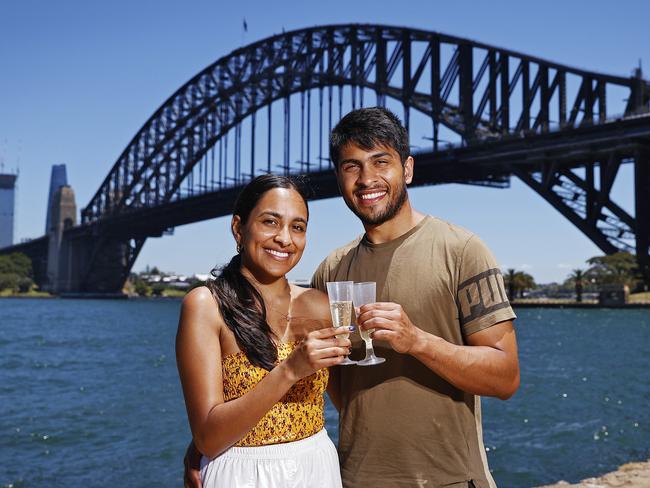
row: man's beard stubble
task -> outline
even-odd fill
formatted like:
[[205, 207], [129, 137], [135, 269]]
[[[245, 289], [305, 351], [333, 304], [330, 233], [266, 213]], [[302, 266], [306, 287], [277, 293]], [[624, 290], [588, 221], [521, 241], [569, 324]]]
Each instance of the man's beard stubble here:
[[394, 199], [390, 201], [384, 210], [375, 216], [362, 214], [352, 203], [346, 201], [346, 204], [351, 211], [366, 225], [380, 225], [392, 219], [399, 211], [407, 200], [407, 189], [406, 184], [403, 183], [399, 192]]

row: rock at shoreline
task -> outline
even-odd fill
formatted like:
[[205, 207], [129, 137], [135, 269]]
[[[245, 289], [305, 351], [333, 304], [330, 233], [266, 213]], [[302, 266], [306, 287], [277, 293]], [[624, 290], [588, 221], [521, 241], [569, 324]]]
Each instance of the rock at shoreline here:
[[547, 485], [538, 488], [642, 488], [646, 488], [650, 487], [650, 461], [645, 462], [629, 463], [621, 466], [618, 470], [599, 477], [585, 479], [578, 483], [574, 484], [570, 484], [565, 481], [561, 481], [552, 485]]

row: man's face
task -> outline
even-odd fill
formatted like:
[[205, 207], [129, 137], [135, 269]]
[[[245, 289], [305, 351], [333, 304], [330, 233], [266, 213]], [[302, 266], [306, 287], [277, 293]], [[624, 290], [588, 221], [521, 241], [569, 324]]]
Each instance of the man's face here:
[[392, 148], [385, 146], [378, 146], [369, 150], [363, 149], [353, 144], [349, 144], [340, 149], [340, 161], [337, 173], [338, 186], [347, 205], [364, 224], [371, 225], [379, 225], [393, 218], [402, 207], [407, 198], [407, 192], [406, 185], [412, 181], [413, 159], [409, 156], [403, 166], [397, 152]]

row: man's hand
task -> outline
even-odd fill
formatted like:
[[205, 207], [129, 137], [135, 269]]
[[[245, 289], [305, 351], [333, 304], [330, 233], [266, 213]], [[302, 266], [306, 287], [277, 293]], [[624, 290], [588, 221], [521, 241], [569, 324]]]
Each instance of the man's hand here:
[[388, 342], [392, 349], [399, 353], [409, 353], [418, 339], [421, 330], [414, 325], [400, 305], [392, 302], [379, 302], [362, 306], [360, 309], [360, 314], [357, 318], [357, 322], [360, 327], [366, 330], [374, 330], [371, 338]]
[[184, 458], [184, 488], [202, 488], [202, 482], [200, 472], [200, 463], [202, 455], [197, 449], [192, 441], [188, 446]]

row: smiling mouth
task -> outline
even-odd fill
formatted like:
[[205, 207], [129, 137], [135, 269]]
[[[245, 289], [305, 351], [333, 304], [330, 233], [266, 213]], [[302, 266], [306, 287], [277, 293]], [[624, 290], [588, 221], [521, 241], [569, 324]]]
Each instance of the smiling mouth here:
[[365, 204], [371, 204], [376, 202], [382, 199], [387, 193], [385, 190], [380, 190], [376, 191], [357, 194], [358, 199]]
[[278, 251], [273, 249], [269, 249], [265, 248], [264, 250], [272, 256], [278, 259], [282, 259], [283, 260], [288, 258], [289, 257], [289, 253], [288, 252]]

